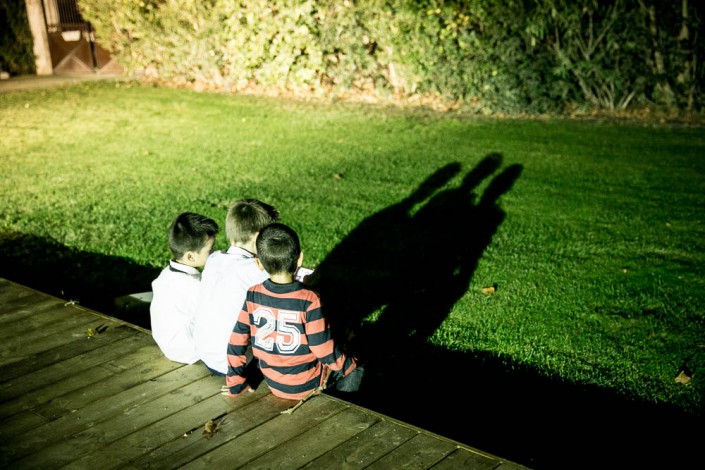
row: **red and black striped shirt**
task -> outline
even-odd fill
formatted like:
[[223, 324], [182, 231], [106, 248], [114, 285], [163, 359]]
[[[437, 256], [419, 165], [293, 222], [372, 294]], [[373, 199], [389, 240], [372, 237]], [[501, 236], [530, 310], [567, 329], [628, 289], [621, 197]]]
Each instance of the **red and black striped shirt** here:
[[298, 281], [287, 284], [278, 284], [268, 280], [248, 289], [245, 301], [229, 341], [227, 352], [228, 368], [226, 383], [231, 395], [238, 395], [248, 388], [244, 374], [246, 362], [246, 351], [252, 342], [253, 354], [258, 360], [263, 375], [273, 394], [286, 399], [300, 400], [321, 384], [327, 367], [346, 375], [356, 368], [355, 360], [344, 355], [334, 344], [329, 324], [323, 314], [319, 295]]

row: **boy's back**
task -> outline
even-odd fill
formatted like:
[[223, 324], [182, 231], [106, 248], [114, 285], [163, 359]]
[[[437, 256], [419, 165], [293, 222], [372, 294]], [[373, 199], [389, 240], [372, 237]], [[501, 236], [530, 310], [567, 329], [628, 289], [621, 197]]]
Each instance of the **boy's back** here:
[[268, 275], [256, 266], [256, 237], [261, 229], [278, 218], [279, 214], [274, 207], [256, 199], [245, 198], [234, 201], [229, 208], [226, 217], [226, 234], [230, 246], [226, 252], [212, 252], [203, 271], [194, 330], [194, 338], [196, 351], [200, 358], [212, 372], [227, 375], [228, 366], [226, 357], [229, 338], [243, 304], [248, 288], [267, 279]]
[[357, 367], [355, 359], [347, 356], [336, 347], [329, 325], [323, 313], [319, 295], [294, 278], [297, 268], [301, 266], [303, 257], [298, 236], [294, 230], [284, 224], [274, 223], [263, 228], [256, 241], [258, 257], [254, 260], [261, 270], [269, 273], [268, 279], [249, 288], [231, 336], [227, 350], [228, 371], [223, 392], [231, 396], [236, 396], [249, 388], [245, 368], [250, 350], [258, 360], [259, 367], [273, 394], [283, 398], [299, 400], [319, 391], [319, 387], [325, 386], [329, 371], [333, 372], [339, 381], [350, 380]]
[[227, 360], [226, 355], [229, 338], [245, 299], [248, 288], [267, 279], [268, 274], [257, 267], [254, 255], [243, 249], [231, 246], [226, 252], [215, 252], [210, 256], [202, 273], [197, 313], [194, 329], [194, 339], [198, 356], [209, 368], [223, 374], [227, 374]]
[[[250, 288], [247, 294], [245, 303], [232, 337], [229, 349], [231, 366], [236, 367], [246, 357], [243, 353], [250, 345], [254, 356], [258, 358], [261, 371], [272, 393], [282, 398], [298, 400], [302, 399], [325, 380], [325, 366], [343, 375], [351, 373], [357, 366], [355, 360], [348, 357], [337, 348], [332, 337], [329, 325], [322, 313], [320, 298], [316, 292], [307, 288], [303, 283], [296, 281], [286, 284], [277, 284], [269, 279]], [[225, 382], [235, 390], [243, 383], [243, 378], [230, 376]], [[269, 314], [257, 316], [254, 312], [264, 310]]]
[[200, 274], [197, 269], [186, 266], [180, 266], [172, 260], [169, 265], [162, 270], [159, 275], [152, 283], [153, 299], [150, 306], [151, 329], [153, 338], [167, 358], [173, 361], [189, 364], [193, 364], [199, 359], [194, 349], [192, 330], [196, 312], [196, 303], [200, 285]]

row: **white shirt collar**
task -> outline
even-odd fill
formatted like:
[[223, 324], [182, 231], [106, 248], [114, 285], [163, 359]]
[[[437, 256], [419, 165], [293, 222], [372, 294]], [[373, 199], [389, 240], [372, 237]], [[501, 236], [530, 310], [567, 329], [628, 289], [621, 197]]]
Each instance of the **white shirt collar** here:
[[234, 246], [230, 246], [226, 252], [226, 254], [231, 255], [238, 255], [245, 258], [253, 258], [256, 256], [243, 248]]
[[200, 271], [193, 267], [182, 264], [172, 260], [170, 260], [169, 264], [171, 269], [193, 276], [196, 276], [200, 278]]

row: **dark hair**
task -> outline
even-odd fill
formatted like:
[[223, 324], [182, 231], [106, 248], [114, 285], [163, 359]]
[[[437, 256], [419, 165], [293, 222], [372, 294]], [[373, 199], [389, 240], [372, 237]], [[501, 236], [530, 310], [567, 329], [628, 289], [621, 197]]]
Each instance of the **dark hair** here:
[[279, 212], [272, 206], [256, 199], [249, 198], [245, 198], [235, 201], [229, 208], [226, 217], [226, 234], [229, 243], [237, 242], [246, 243], [265, 226], [271, 223], [278, 221], [279, 216]]
[[219, 228], [217, 224], [213, 219], [197, 214], [190, 212], [185, 212], [178, 215], [174, 220], [170, 226], [168, 234], [168, 240], [169, 246], [175, 259], [180, 259], [189, 251], [197, 251], [203, 248], [210, 237], [214, 237], [218, 232]]
[[300, 241], [298, 236], [294, 230], [284, 224], [278, 223], [272, 223], [261, 230], [256, 241], [257, 255], [265, 269], [270, 274], [287, 273], [294, 273], [297, 268], [297, 262], [301, 252]]

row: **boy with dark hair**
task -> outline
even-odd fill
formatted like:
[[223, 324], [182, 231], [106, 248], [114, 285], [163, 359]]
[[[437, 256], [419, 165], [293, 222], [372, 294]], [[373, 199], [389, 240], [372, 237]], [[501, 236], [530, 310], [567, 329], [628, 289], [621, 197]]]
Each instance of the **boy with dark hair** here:
[[152, 283], [153, 296], [150, 307], [150, 313], [152, 336], [166, 357], [172, 361], [190, 364], [194, 363], [199, 359], [194, 347], [193, 330], [201, 274], [198, 268], [203, 267], [214, 246], [216, 236], [219, 230], [217, 223], [212, 219], [190, 212], [186, 212], [177, 216], [170, 225], [168, 232], [168, 242], [173, 258]]
[[[273, 223], [262, 229], [256, 241], [258, 255], [256, 262], [260, 270], [269, 273], [269, 279], [248, 289], [246, 297], [229, 341], [227, 359], [229, 365], [223, 395], [236, 396], [250, 389], [245, 373], [248, 351], [251, 345], [253, 356], [257, 359], [263, 376], [273, 394], [285, 399], [302, 400], [326, 387], [329, 372], [340, 379], [339, 383], [352, 376], [357, 367], [355, 359], [346, 356], [334, 344], [329, 325], [323, 314], [319, 295], [294, 278], [297, 268], [301, 266], [303, 256], [298, 235], [285, 224]], [[358, 383], [353, 389], [337, 387], [341, 390], [352, 391], [357, 390]]]
[[256, 199], [246, 198], [235, 201], [229, 208], [225, 222], [226, 234], [230, 247], [225, 251], [218, 251], [211, 254], [202, 275], [194, 334], [196, 350], [200, 358], [214, 375], [225, 376], [227, 372], [227, 355], [228, 340], [235, 324], [239, 310], [243, 303], [248, 288], [265, 280], [269, 274], [260, 270], [255, 263], [256, 248], [255, 241], [260, 230], [267, 225], [278, 220], [279, 212], [272, 206]]

